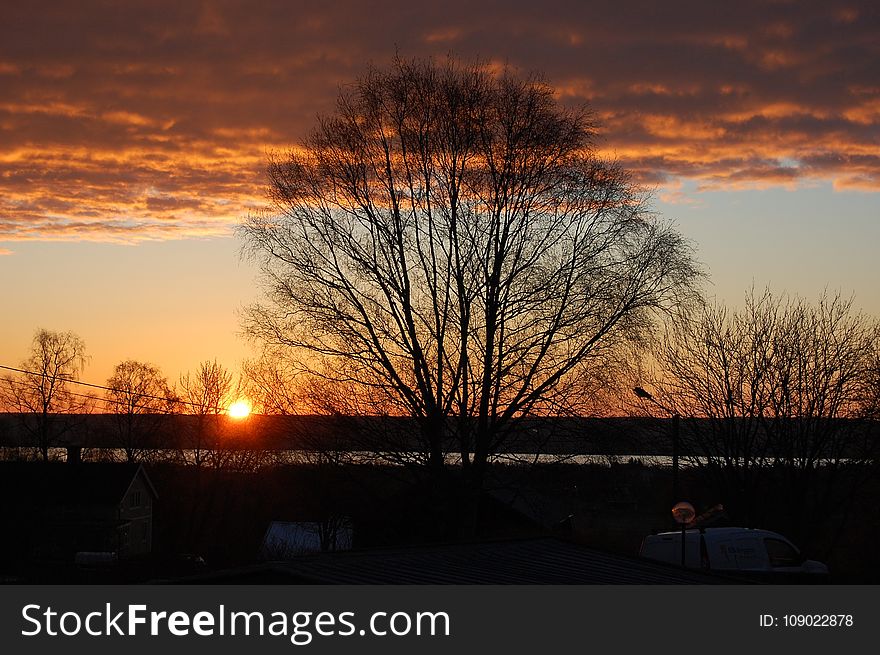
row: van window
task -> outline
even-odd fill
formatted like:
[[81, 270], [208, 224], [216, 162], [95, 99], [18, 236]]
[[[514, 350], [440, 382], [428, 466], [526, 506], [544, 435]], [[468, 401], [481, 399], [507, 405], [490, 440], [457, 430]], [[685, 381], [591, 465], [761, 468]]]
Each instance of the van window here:
[[800, 563], [800, 557], [798, 552], [788, 543], [779, 539], [767, 538], [764, 541], [766, 546], [771, 567], [785, 567], [798, 566]]
[[742, 537], [735, 539], [735, 555], [738, 569], [743, 570], [763, 570], [767, 568], [767, 561], [762, 547], [759, 540], [753, 536]]

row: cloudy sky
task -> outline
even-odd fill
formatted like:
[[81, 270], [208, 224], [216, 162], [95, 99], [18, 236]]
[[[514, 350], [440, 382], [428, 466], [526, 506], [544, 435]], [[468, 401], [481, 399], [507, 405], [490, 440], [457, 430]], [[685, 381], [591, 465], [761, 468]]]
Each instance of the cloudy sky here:
[[383, 66], [393, 56], [454, 55], [545, 74], [565, 104], [589, 103], [603, 125], [599, 149], [624, 163], [654, 194], [656, 208], [694, 242], [713, 279], [708, 292], [735, 304], [752, 283], [815, 297], [823, 289], [841, 290], [869, 313], [880, 314], [880, 6], [875, 0], [806, 2], [739, 0], [735, 2], [443, 2], [298, 2], [145, 0], [128, 2], [6, 2], [0, 12], [0, 364], [18, 364], [36, 327], [78, 332], [93, 357], [84, 377], [102, 383], [115, 363], [130, 356], [159, 364], [171, 379], [209, 357], [235, 367], [249, 351], [238, 335], [237, 310], [259, 296], [252, 267], [239, 259], [234, 225], [263, 202], [266, 153], [294, 144], [307, 133], [319, 113], [331, 110], [339, 87], [358, 76], [370, 62]]

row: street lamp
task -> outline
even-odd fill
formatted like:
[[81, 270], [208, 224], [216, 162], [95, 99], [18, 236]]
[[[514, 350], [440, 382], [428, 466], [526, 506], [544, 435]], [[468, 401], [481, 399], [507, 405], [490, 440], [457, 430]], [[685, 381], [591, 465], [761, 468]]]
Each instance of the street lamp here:
[[680, 415], [676, 411], [671, 411], [662, 405], [647, 391], [641, 387], [636, 386], [633, 390], [636, 396], [640, 398], [651, 402], [665, 412], [671, 415], [672, 422], [671, 427], [672, 453], [672, 490], [673, 502], [678, 502], [679, 496], [679, 451]]

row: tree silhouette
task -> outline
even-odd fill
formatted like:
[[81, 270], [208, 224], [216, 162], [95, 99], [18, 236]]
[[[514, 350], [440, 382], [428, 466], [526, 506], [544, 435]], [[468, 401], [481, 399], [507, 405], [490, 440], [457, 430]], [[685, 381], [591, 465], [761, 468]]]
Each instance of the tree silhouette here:
[[[767, 500], [757, 483], [762, 470], [772, 466], [777, 473], [774, 497], [787, 499], [791, 522], [806, 523], [809, 513], [829, 509], [831, 482], [838, 468], [870, 457], [870, 430], [859, 420], [865, 413], [866, 390], [870, 388], [877, 322], [853, 310], [853, 302], [838, 295], [821, 297], [816, 303], [773, 293], [768, 289], [759, 294], [751, 290], [742, 309], [732, 310], [721, 304], [708, 305], [692, 320], [678, 322], [671, 328], [656, 356], [659, 366], [654, 386], [659, 403], [684, 417], [682, 438], [697, 457], [693, 461], [711, 476], [724, 503], [739, 520], [748, 522], [762, 518], [757, 514]], [[828, 485], [817, 484], [819, 471]]]
[[150, 439], [157, 434], [166, 416], [175, 410], [176, 404], [173, 391], [159, 369], [151, 364], [132, 360], [126, 360], [116, 365], [113, 374], [106, 382], [111, 391], [107, 391], [108, 409], [116, 416], [115, 426], [118, 447], [123, 448], [127, 462], [140, 461], [150, 445]]
[[553, 89], [536, 76], [521, 78], [508, 71], [494, 74], [478, 64], [397, 59], [387, 71], [373, 68], [339, 96], [335, 112], [320, 118], [312, 136], [284, 157], [274, 157], [269, 166], [271, 210], [249, 218], [242, 229], [249, 253], [261, 263], [269, 303], [248, 310], [246, 332], [269, 345], [290, 348], [312, 374], [382, 396], [395, 412], [417, 420], [420, 452], [431, 469], [442, 472], [448, 453], [456, 453], [478, 486], [488, 463], [525, 415], [565, 412], [584, 387], [626, 348], [641, 344], [654, 325], [654, 314], [688, 301], [698, 270], [682, 237], [648, 210], [645, 197], [617, 165], [599, 159], [592, 148], [596, 130], [588, 111], [564, 109], [555, 99]]
[[21, 415], [23, 429], [31, 438], [43, 461], [48, 461], [50, 448], [56, 445], [61, 435], [68, 429], [71, 419], [69, 415], [84, 411], [86, 403], [83, 398], [70, 392], [69, 383], [79, 377], [86, 362], [85, 345], [82, 339], [72, 332], [58, 332], [40, 329], [34, 335], [29, 356], [19, 365], [26, 373], [15, 377], [7, 376], [4, 380], [4, 390], [8, 405]]
[[195, 416], [195, 421], [188, 431], [186, 447], [191, 451], [193, 462], [199, 467], [207, 463], [219, 468], [222, 464], [222, 450], [221, 445], [222, 417], [233, 400], [233, 375], [224, 367], [215, 360], [202, 362], [195, 374], [187, 373], [180, 377], [180, 393], [183, 407], [186, 412]]
[[285, 353], [278, 350], [264, 349], [258, 358], [245, 361], [242, 366], [242, 385], [244, 394], [254, 403], [254, 411], [265, 415], [298, 415], [308, 411], [301, 394], [299, 375], [295, 362], [285, 359]]

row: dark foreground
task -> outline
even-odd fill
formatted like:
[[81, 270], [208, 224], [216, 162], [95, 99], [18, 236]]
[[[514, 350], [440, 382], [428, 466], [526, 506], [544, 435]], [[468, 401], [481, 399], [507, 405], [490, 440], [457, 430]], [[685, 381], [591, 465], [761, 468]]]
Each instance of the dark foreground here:
[[[623, 558], [636, 557], [642, 537], [654, 530], [671, 529], [671, 471], [634, 462], [600, 465], [494, 466], [485, 492], [477, 496], [459, 491], [453, 471], [445, 487], [425, 482], [405, 468], [373, 465], [311, 465], [283, 466], [250, 472], [164, 464], [143, 467], [155, 491], [149, 549], [109, 562], [75, 555], [89, 545], [81, 535], [83, 518], [60, 530], [77, 533], [78, 542], [63, 546], [57, 538], [55, 550], [38, 545], [46, 517], [33, 507], [34, 489], [10, 488], [15, 476], [1, 473], [10, 463], [0, 464], [4, 534], [0, 563], [1, 580], [15, 583], [134, 582], [185, 579], [193, 575], [206, 582], [243, 567], [268, 567], [267, 563], [339, 548], [378, 552], [408, 547], [452, 548], [454, 544], [538, 542], [547, 538]], [[774, 529], [793, 539], [807, 557], [828, 563], [835, 583], [879, 583], [880, 577], [876, 546], [880, 537], [880, 517], [875, 510], [880, 494], [876, 472], [865, 466], [815, 473], [807, 492], [792, 498], [800, 480], [784, 470], [759, 470], [742, 489], [709, 471], [684, 470], [680, 479], [681, 494], [701, 511], [722, 501], [727, 509], [714, 517], [715, 523]], [[267, 538], [272, 523], [315, 531], [312, 546]], [[391, 572], [384, 582], [408, 582]], [[444, 568], [443, 550], [431, 566]], [[134, 527], [126, 539], [137, 541]]]

